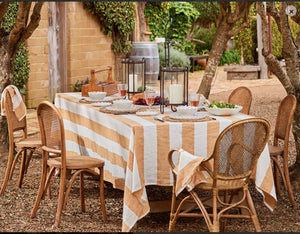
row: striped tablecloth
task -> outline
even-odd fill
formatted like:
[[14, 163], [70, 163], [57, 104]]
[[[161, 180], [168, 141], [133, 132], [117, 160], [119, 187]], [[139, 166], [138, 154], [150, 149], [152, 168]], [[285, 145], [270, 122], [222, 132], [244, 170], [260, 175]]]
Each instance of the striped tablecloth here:
[[[150, 209], [145, 186], [149, 185], [172, 186], [173, 181], [172, 174], [167, 157], [169, 150], [174, 147], [180, 147], [192, 154], [205, 157], [211, 154], [217, 137], [222, 130], [235, 121], [252, 117], [244, 114], [237, 114], [233, 116], [218, 117], [214, 120], [203, 122], [162, 122], [155, 120], [150, 116], [139, 116], [134, 114], [124, 115], [116, 115], [100, 112], [98, 108], [90, 104], [78, 103], [81, 97], [80, 93], [57, 93], [54, 104], [59, 108], [64, 120], [66, 139], [66, 150], [74, 154], [83, 155], [101, 159], [105, 162], [104, 171], [104, 179], [112, 183], [114, 187], [124, 191], [122, 231], [129, 231], [137, 221], [149, 213]], [[276, 206], [276, 198], [268, 148], [266, 147], [258, 161], [255, 182], [258, 189], [265, 197], [265, 202], [271, 210]]]

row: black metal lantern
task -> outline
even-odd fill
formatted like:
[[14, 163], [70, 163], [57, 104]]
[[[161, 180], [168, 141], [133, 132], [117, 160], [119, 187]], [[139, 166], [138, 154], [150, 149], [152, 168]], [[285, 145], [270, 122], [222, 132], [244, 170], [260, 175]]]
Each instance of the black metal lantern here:
[[160, 94], [161, 98], [160, 107], [160, 112], [164, 114], [164, 106], [166, 106], [170, 105], [172, 111], [176, 111], [176, 110], [175, 106], [182, 105], [187, 105], [188, 103], [188, 67], [161, 67], [160, 70]]
[[127, 93], [129, 97], [134, 94], [143, 92], [145, 89], [146, 84], [145, 81], [145, 62], [144, 58], [140, 59], [137, 59], [123, 58], [121, 62], [122, 64], [122, 83], [126, 83], [128, 87]]

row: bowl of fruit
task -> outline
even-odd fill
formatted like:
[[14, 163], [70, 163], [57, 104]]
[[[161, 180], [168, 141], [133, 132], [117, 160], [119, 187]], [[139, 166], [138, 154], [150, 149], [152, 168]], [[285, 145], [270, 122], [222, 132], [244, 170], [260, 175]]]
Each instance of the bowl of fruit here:
[[238, 105], [228, 103], [224, 102], [218, 102], [212, 101], [209, 105], [204, 107], [206, 111], [213, 115], [223, 116], [236, 114], [237, 113], [241, 110], [242, 110], [243, 107]]

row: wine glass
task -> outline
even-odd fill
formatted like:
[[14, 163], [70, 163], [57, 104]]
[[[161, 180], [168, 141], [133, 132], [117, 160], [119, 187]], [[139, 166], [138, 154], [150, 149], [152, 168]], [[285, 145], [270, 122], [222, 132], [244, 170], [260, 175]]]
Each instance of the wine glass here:
[[199, 105], [200, 100], [200, 96], [199, 93], [193, 93], [189, 95], [189, 100], [190, 106], [198, 107]]
[[128, 88], [127, 84], [117, 84], [118, 90], [118, 91], [120, 95], [123, 99], [126, 99], [127, 90]]
[[149, 107], [150, 112], [151, 111], [151, 107], [153, 104], [155, 100], [156, 93], [155, 90], [146, 90], [145, 92], [144, 90], [144, 95], [146, 102]]

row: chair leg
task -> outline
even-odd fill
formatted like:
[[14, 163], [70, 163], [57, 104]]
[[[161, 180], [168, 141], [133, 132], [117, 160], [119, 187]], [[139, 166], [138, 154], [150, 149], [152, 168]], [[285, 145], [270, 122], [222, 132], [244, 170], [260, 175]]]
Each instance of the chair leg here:
[[244, 192], [246, 192], [246, 198], [250, 212], [251, 218], [255, 228], [256, 232], [261, 232], [261, 229], [257, 215], [253, 202], [253, 201], [250, 194], [249, 190], [248, 189]]
[[100, 202], [102, 214], [103, 221], [106, 222], [107, 220], [106, 210], [105, 206], [104, 189], [104, 176], [103, 167], [101, 167], [100, 169], [99, 167], [100, 177]]
[[5, 172], [4, 181], [3, 181], [0, 193], [1, 196], [4, 192], [8, 183], [8, 182], [10, 175], [13, 162], [14, 153], [14, 149], [11, 149], [10, 147], [8, 160], [7, 165], [7, 167]]
[[65, 191], [66, 175], [66, 171], [63, 169], [61, 169], [60, 185], [59, 192], [58, 201], [58, 205], [55, 220], [54, 226], [58, 228], [60, 226], [61, 216], [61, 215], [63, 208], [65, 196]]
[[284, 177], [286, 177], [282, 179], [285, 179], [287, 188], [287, 193], [288, 191], [290, 201], [293, 207], [297, 206], [296, 205], [296, 204], [293, 194], [292, 187], [290, 181], [290, 177], [289, 173], [288, 164], [287, 155], [284, 155], [283, 159], [284, 169]]
[[34, 151], [34, 149], [30, 149], [30, 152], [27, 159], [24, 173], [27, 174], [28, 169], [29, 165], [30, 162]]
[[42, 173], [41, 179], [38, 192], [34, 206], [31, 213], [31, 218], [34, 218], [36, 215], [37, 210], [39, 206], [40, 202], [44, 192], [45, 185], [47, 173], [47, 162], [44, 161], [46, 160], [43, 160]]
[[218, 217], [217, 212], [217, 196], [218, 191], [215, 189], [213, 189], [213, 222], [211, 226], [209, 228], [211, 232], [219, 232], [220, 230], [220, 226]]
[[80, 196], [81, 208], [82, 212], [85, 212], [85, 208], [84, 195], [84, 172], [81, 172], [80, 175]]
[[13, 160], [13, 162], [10, 170], [9, 179], [10, 181], [12, 178], [12, 176], [15, 168], [16, 162], [17, 162], [19, 157], [21, 154], [22, 152], [23, 154], [24, 148], [19, 151], [18, 152], [15, 156]]
[[25, 172], [26, 162], [27, 151], [25, 148], [22, 153], [22, 158], [21, 162], [19, 175], [18, 186], [20, 189], [22, 186], [22, 184]]
[[[271, 158], [273, 161], [273, 166], [274, 178], [276, 193], [277, 196], [279, 196], [281, 192], [280, 189], [279, 175], [280, 165], [278, 163], [277, 156], [273, 155], [275, 156], [271, 156]], [[284, 180], [283, 177], [282, 179]]]

